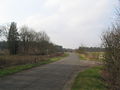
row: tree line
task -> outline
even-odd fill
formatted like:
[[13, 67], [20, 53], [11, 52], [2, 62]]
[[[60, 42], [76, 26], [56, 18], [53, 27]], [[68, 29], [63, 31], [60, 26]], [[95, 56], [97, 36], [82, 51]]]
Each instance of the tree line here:
[[[0, 45], [2, 49], [3, 48], [7, 48], [9, 50], [9, 54], [13, 55], [20, 54], [32, 54], [41, 55], [45, 55], [58, 52], [63, 52], [63, 50], [62, 46], [56, 45], [51, 42], [49, 36], [43, 31], [36, 32], [35, 30], [30, 28], [26, 26], [22, 26], [18, 31], [17, 24], [15, 22], [11, 22], [11, 24], [9, 25], [5, 25], [0, 27], [0, 34], [1, 38], [5, 39], [5, 41], [1, 41]], [[6, 47], [3, 46], [5, 45]]]
[[104, 52], [106, 50], [104, 48], [98, 47], [88, 47], [80, 46], [78, 49], [79, 53], [80, 51], [81, 53], [86, 51], [87, 52]]

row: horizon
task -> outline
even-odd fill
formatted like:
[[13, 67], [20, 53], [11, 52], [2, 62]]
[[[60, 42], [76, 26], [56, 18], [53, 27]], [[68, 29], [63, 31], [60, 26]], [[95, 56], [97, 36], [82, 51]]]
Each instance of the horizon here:
[[48, 35], [53, 43], [63, 46], [65, 48], [70, 48], [75, 49], [82, 45], [92, 47], [97, 47], [101, 46], [101, 42], [102, 43], [100, 38], [102, 33], [106, 31], [115, 18], [114, 16], [116, 7], [117, 7], [117, 0], [91, 0], [92, 1], [86, 0], [76, 0], [74, 1], [70, 0], [69, 2], [66, 0], [45, 0], [47, 1], [41, 0], [20, 0], [22, 1], [12, 0], [8, 1], [6, 0], [2, 1], [0, 0], [0, 9], [1, 13], [0, 20], [0, 25], [15, 21], [18, 25], [18, 28], [22, 26], [22, 25], [26, 25], [31, 28], [32, 28], [37, 31], [45, 31]]

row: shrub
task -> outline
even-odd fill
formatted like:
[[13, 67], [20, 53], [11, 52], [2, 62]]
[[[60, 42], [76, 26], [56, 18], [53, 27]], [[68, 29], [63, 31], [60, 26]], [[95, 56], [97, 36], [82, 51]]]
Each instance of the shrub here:
[[105, 70], [108, 74], [109, 75], [106, 75], [110, 77], [106, 77], [107, 81], [109, 85], [109, 87], [110, 89], [108, 90], [120, 90], [120, 26], [119, 24], [117, 25], [112, 27], [111, 31], [110, 31], [105, 34], [104, 34], [103, 38], [103, 42], [105, 49], [105, 61], [104, 59], [105, 63]]

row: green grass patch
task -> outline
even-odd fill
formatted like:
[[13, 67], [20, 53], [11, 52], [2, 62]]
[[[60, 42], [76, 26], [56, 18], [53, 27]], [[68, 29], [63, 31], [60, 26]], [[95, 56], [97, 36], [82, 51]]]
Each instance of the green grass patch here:
[[49, 60], [50, 62], [54, 62], [59, 60], [63, 58], [68, 56], [70, 54], [66, 53], [62, 56], [61, 57], [57, 57], [51, 58]]
[[5, 68], [4, 69], [0, 69], [0, 77], [1, 77], [12, 74], [25, 70], [35, 67], [42, 65], [51, 63], [59, 60], [69, 55], [65, 53], [63, 56], [54, 57], [44, 61], [41, 61], [38, 63], [31, 64], [19, 65], [14, 66]]
[[88, 60], [84, 54], [79, 54], [80, 60]]
[[72, 88], [72, 90], [107, 90], [107, 86], [103, 80], [101, 76], [101, 73], [100, 73], [102, 69], [102, 67], [93, 67], [95, 68], [91, 68], [79, 73], [74, 82]]

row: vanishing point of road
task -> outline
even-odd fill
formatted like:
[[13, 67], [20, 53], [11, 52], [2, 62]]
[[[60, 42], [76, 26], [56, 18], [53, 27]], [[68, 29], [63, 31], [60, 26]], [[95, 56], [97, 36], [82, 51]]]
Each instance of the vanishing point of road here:
[[1, 78], [0, 79], [0, 90], [69, 90], [71, 85], [71, 83], [70, 85], [72, 79], [78, 71], [79, 72], [85, 70], [85, 69], [95, 65], [97, 63], [89, 61], [79, 60], [79, 57], [74, 53], [69, 53], [71, 54], [67, 57], [63, 59], [53, 63], [34, 68], [20, 72], [13, 75], [8, 76]]

